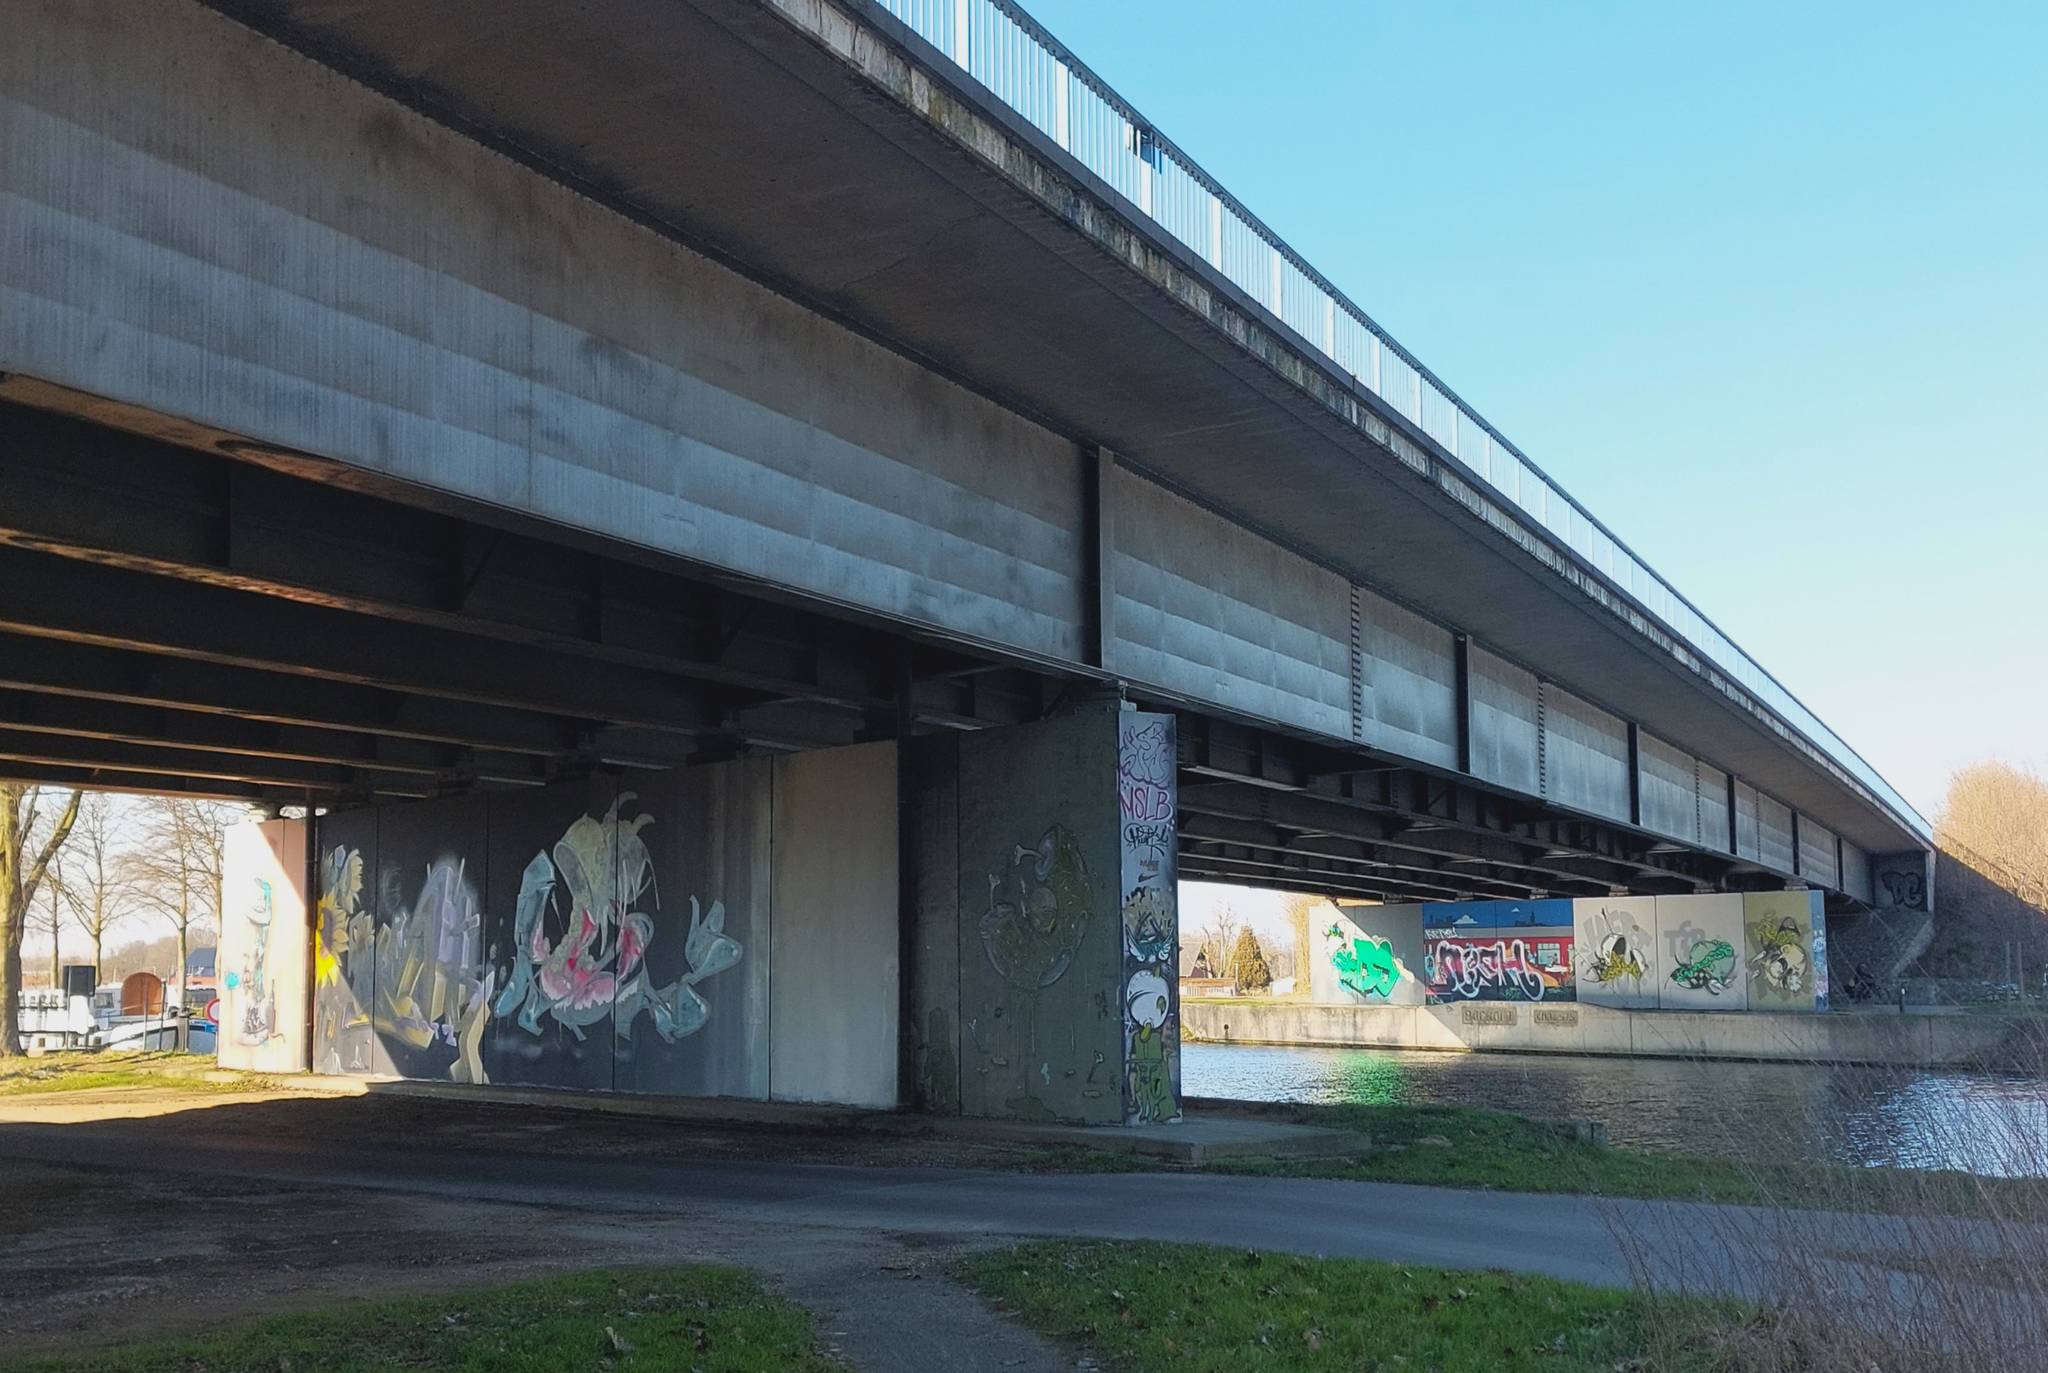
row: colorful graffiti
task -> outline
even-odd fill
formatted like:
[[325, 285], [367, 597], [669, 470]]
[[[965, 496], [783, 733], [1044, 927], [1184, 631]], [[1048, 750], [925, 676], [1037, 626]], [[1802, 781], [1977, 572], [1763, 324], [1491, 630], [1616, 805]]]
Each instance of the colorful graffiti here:
[[1757, 990], [1781, 998], [1811, 998], [1813, 984], [1810, 927], [1785, 916], [1774, 924], [1768, 921], [1752, 926], [1750, 943], [1756, 950], [1749, 960], [1749, 974]]
[[1433, 938], [1424, 962], [1432, 1000], [1451, 1001], [1488, 999], [1538, 1001], [1554, 995], [1570, 1000], [1572, 992], [1570, 964], [1562, 946], [1553, 941], [1532, 941], [1517, 937], [1488, 940]]
[[1178, 1120], [1178, 1017], [1177, 804], [1174, 722], [1160, 716], [1128, 715], [1119, 721], [1117, 767], [1120, 822], [1124, 995], [1125, 1120], [1135, 1123]]
[[389, 923], [375, 931], [376, 995], [371, 1022], [387, 1044], [417, 1051], [439, 1043], [455, 1051], [448, 1075], [455, 1082], [485, 1083], [482, 1043], [495, 973], [485, 954], [482, 904], [459, 858], [441, 858], [429, 864], [419, 894], [410, 907], [395, 911]]
[[1338, 974], [1340, 984], [1364, 997], [1389, 997], [1400, 980], [1400, 970], [1390, 943], [1386, 940], [1362, 936], [1353, 937], [1347, 944], [1339, 926], [1331, 924], [1325, 936], [1338, 944], [1331, 955], [1331, 962]]
[[[640, 908], [642, 897], [654, 897], [653, 861], [640, 832], [654, 819], [646, 813], [622, 821], [619, 810], [634, 797], [621, 792], [602, 817], [580, 816], [548, 852], [537, 853], [524, 869], [515, 909], [512, 972], [493, 1009], [498, 1016], [514, 1015], [522, 1028], [537, 1035], [548, 1018], [580, 1038], [585, 1030], [609, 1018], [622, 1033], [644, 1012], [663, 1041], [672, 1042], [702, 1029], [710, 1010], [696, 986], [739, 963], [744, 950], [724, 932], [725, 910], [721, 901], [704, 911], [695, 895], [690, 898], [691, 921], [683, 949], [691, 970], [664, 987], [654, 985], [644, 959], [654, 937], [654, 916]], [[565, 917], [566, 931], [557, 942], [546, 938], [544, 916], [552, 908]]]
[[244, 1046], [258, 1047], [279, 1036], [276, 995], [269, 978], [270, 939], [276, 913], [275, 893], [270, 879], [261, 876], [252, 879], [255, 891], [243, 918], [248, 931], [241, 967], [225, 971], [224, 987], [240, 1001], [240, 1012], [234, 1031], [237, 1041]]
[[634, 796], [621, 792], [602, 816], [582, 815], [525, 865], [510, 919], [491, 920], [465, 857], [448, 853], [427, 863], [415, 889], [388, 863], [374, 890], [367, 890], [364, 852], [346, 843], [329, 849], [320, 860], [314, 946], [316, 1067], [333, 1072], [395, 1071], [479, 1084], [487, 1082], [486, 1045], [496, 1026], [537, 1038], [552, 1024], [579, 1040], [607, 1021], [624, 1034], [644, 1015], [662, 1040], [672, 1043], [704, 1027], [710, 1012], [698, 985], [742, 961], [742, 947], [726, 931], [721, 901], [704, 910], [693, 896], [683, 946], [688, 972], [657, 986], [646, 964], [659, 904], [644, 830], [654, 821], [650, 813], [621, 818]]
[[1624, 913], [1603, 907], [1589, 924], [1593, 941], [1586, 955], [1585, 972], [1589, 980], [1604, 985], [1626, 982], [1638, 983], [1650, 973], [1648, 941], [1635, 921]]
[[[372, 1067], [369, 1040], [369, 1009], [374, 991], [374, 925], [370, 910], [363, 904], [364, 860], [359, 849], [338, 845], [321, 857], [315, 925], [315, 1065], [325, 1072], [368, 1072]], [[364, 957], [352, 957], [357, 950], [364, 950]]]
[[1698, 938], [1690, 941], [1670, 976], [1671, 982], [1685, 989], [1719, 995], [1733, 985], [1738, 958], [1733, 947], [1727, 940]]
[[1132, 1029], [1128, 1050], [1129, 1098], [1134, 1118], [1144, 1121], [1168, 1121], [1179, 1115], [1176, 1086], [1169, 1063], [1166, 1035], [1171, 1013], [1171, 988], [1167, 979], [1155, 972], [1143, 971], [1132, 975], [1127, 988], [1126, 1012]]

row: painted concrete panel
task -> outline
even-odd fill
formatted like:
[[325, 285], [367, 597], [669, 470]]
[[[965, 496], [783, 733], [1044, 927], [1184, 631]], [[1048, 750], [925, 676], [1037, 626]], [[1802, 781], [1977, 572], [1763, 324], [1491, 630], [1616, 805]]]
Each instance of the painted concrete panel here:
[[1576, 971], [1578, 998], [1581, 1002], [1627, 1009], [1657, 1008], [1661, 992], [1658, 970], [1659, 939], [1655, 898], [1649, 896], [1581, 898], [1573, 902], [1576, 937]]
[[1619, 718], [1547, 682], [1543, 687], [1544, 713], [1544, 794], [1561, 805], [1614, 819], [1628, 820], [1630, 799], [1627, 728]]
[[1875, 900], [1871, 856], [1864, 850], [1846, 839], [1841, 842], [1841, 889], [1853, 898], [1873, 904]]
[[1742, 894], [1656, 896], [1659, 1005], [1666, 1009], [1743, 1010], [1749, 1004], [1743, 962], [1745, 908]]
[[1577, 994], [1573, 971], [1574, 932], [1572, 901], [1555, 899], [1516, 902], [1490, 901], [1431, 904], [1422, 908], [1426, 948], [1425, 967], [1430, 1001], [1438, 1003], [1473, 1001], [1572, 1001]]
[[1322, 928], [1310, 930], [1309, 998], [1319, 1004], [1422, 1005], [1427, 999], [1423, 906], [1415, 904], [1371, 905], [1343, 904], [1326, 918], [1317, 917]]
[[375, 1071], [370, 1011], [375, 1001], [375, 932], [373, 914], [376, 898], [377, 811], [363, 809], [331, 813], [318, 819], [314, 841], [318, 852], [314, 958], [315, 973], [312, 1060], [316, 1072], [363, 1075]]
[[[472, 796], [379, 809], [375, 889], [376, 994], [372, 1015], [380, 1072], [402, 1077], [474, 1082], [484, 1081], [484, 1043], [495, 980], [484, 913], [489, 826], [485, 797]], [[609, 1050], [604, 1051], [602, 1085], [610, 1086]]]
[[911, 1100], [917, 1108], [939, 1114], [958, 1114], [961, 1106], [961, 955], [959, 892], [960, 860], [958, 834], [959, 735], [945, 732], [911, 740], [904, 779], [903, 823], [910, 827], [906, 852], [911, 893], [910, 967], [902, 971], [911, 984], [907, 1023], [901, 1028], [913, 1052], [899, 1057], [912, 1074]]
[[1537, 676], [1475, 646], [1468, 653], [1471, 700], [1471, 768], [1476, 777], [1532, 795], [1539, 794], [1541, 785], [1538, 762], [1538, 683]]
[[891, 741], [789, 755], [774, 762], [774, 797], [771, 1094], [777, 1100], [818, 1101], [889, 1107], [897, 1103], [899, 993], [897, 748]]
[[1756, 799], [1757, 829], [1757, 861], [1778, 871], [1789, 874], [1794, 872], [1793, 812], [1790, 807], [1763, 793], [1758, 793]]
[[1818, 890], [1747, 893], [1744, 898], [1745, 930], [1744, 953], [1749, 1005], [1752, 1010], [1806, 1011], [1826, 1008], [1825, 918]]
[[1180, 1032], [1177, 954], [1179, 941], [1176, 722], [1173, 716], [1126, 711], [1118, 719], [1117, 788], [1120, 818], [1123, 973], [1125, 1120], [1132, 1125], [1180, 1120]]
[[1840, 886], [1841, 872], [1834, 833], [1801, 814], [1796, 821], [1798, 841], [1798, 876], [1821, 887], [1835, 888]]
[[1105, 500], [1114, 532], [1114, 637], [1110, 659], [1119, 676], [1187, 698], [1338, 738], [1350, 738], [1349, 586], [1343, 579], [1127, 470], [1111, 467], [1104, 472]]
[[1729, 774], [1702, 761], [1698, 766], [1698, 798], [1700, 821], [1700, 842], [1703, 847], [1724, 853], [1731, 852], [1730, 841]]
[[1118, 913], [1122, 857], [1116, 778], [1118, 761], [1117, 711], [1102, 707], [1035, 724], [966, 734], [959, 742], [957, 926], [960, 940], [961, 1110], [969, 1116], [1072, 1120], [1106, 1124], [1124, 1122], [1124, 977]]
[[1365, 740], [1373, 746], [1406, 757], [1449, 766], [1457, 762], [1457, 700], [1452, 632], [1362, 588], [1358, 593], [1362, 666], [1361, 698]]
[[[490, 794], [486, 799], [485, 926], [494, 982], [482, 1054], [485, 1080], [492, 1083], [611, 1090], [615, 1081], [614, 1023], [622, 930], [618, 859], [620, 830], [649, 827], [658, 819], [635, 799], [622, 801], [613, 779], [598, 777], [533, 791]], [[385, 831], [419, 825], [419, 812], [408, 805], [382, 809]], [[651, 937], [678, 938], [672, 927]]]
[[223, 1067], [264, 1072], [304, 1071], [308, 1066], [312, 947], [307, 886], [309, 833], [305, 820], [279, 820], [238, 824], [227, 831], [223, 853], [221, 921], [217, 954], [221, 1005], [217, 1043], [217, 1059]]
[[1700, 813], [1698, 799], [1697, 761], [1686, 751], [1644, 732], [1638, 732], [1641, 826], [1654, 832], [1693, 843], [1700, 838]]
[[[1091, 589], [1083, 584], [1080, 455], [1071, 443], [198, 5], [84, 5], [40, 10], [33, 39], [0, 47], [0, 145], [39, 150], [0, 167], [0, 367], [624, 540], [836, 600], [1057, 658], [1079, 658]], [[432, 232], [422, 232], [419, 206], [434, 207]]]
[[[637, 903], [654, 924], [642, 958], [652, 987], [681, 989], [668, 997], [698, 1027], [679, 1034], [684, 1025], [645, 1015], [614, 1019], [615, 1090], [678, 1095], [762, 1098], [768, 1096], [772, 889], [771, 880], [771, 765], [766, 759], [631, 776], [630, 792], [649, 820], [637, 833], [646, 851], [646, 888]], [[621, 848], [621, 889], [630, 889], [637, 854]]]
[[1754, 860], [1759, 857], [1758, 810], [1759, 794], [1754, 786], [1738, 778], [1734, 786], [1736, 853], [1738, 857]]

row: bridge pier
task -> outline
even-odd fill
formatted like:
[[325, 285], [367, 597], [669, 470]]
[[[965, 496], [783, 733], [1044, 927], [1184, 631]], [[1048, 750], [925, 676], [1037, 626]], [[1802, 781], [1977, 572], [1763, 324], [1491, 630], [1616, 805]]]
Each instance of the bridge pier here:
[[915, 1051], [911, 1100], [924, 1110], [981, 1117], [1141, 1124], [1179, 1118], [1177, 853], [1174, 719], [1098, 702], [1045, 722], [915, 741], [906, 812], [912, 817], [915, 893], [907, 1008]]
[[572, 781], [244, 825], [234, 837], [226, 882], [224, 1064], [452, 1082], [896, 1107], [982, 1117], [1120, 1124], [1179, 1118], [1174, 720], [1108, 702], [1028, 725]]

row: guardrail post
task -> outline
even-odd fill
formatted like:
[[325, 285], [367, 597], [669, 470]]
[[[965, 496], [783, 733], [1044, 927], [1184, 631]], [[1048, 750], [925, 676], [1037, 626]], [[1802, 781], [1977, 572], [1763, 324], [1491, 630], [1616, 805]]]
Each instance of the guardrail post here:
[[1054, 88], [1055, 102], [1055, 137], [1058, 144], [1063, 150], [1071, 151], [1070, 122], [1070, 71], [1063, 61], [1054, 60], [1055, 78]]
[[1222, 236], [1222, 203], [1219, 197], [1212, 192], [1209, 199], [1209, 262], [1218, 271], [1222, 270], [1223, 257]]
[[971, 0], [953, 0], [952, 58], [962, 69], [970, 69], [970, 8]]

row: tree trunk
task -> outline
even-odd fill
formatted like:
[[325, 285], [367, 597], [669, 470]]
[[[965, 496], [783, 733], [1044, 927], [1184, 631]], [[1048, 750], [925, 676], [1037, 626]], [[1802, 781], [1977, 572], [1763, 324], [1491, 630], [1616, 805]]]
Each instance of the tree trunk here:
[[[5, 888], [0, 890], [0, 1058], [16, 1057], [23, 1053], [19, 1037], [20, 991], [22, 980], [20, 900], [18, 885], [10, 872], [0, 876]], [[0, 795], [0, 803], [9, 799]]]

